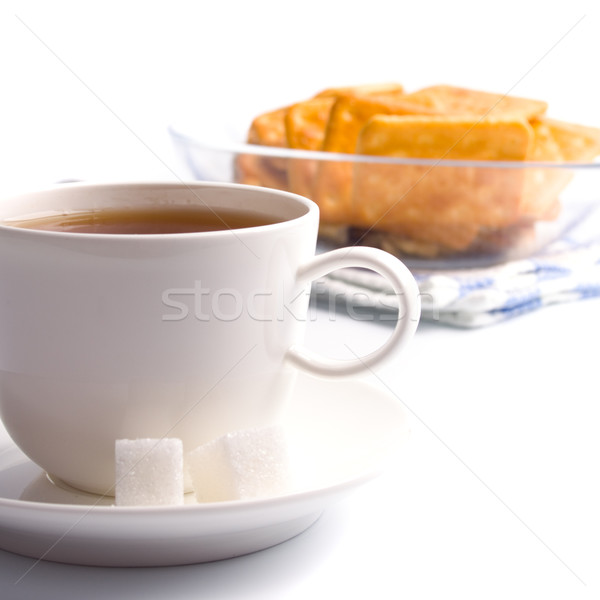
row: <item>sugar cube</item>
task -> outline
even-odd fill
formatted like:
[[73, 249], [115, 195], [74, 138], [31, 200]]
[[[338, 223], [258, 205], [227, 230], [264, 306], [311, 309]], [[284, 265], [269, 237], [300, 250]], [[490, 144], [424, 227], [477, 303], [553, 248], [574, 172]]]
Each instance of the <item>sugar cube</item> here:
[[115, 504], [119, 506], [163, 505], [176, 505], [183, 504], [184, 492], [183, 459], [183, 445], [181, 440], [176, 438], [143, 438], [134, 440], [124, 439], [115, 440], [115, 465], [116, 469]]
[[230, 433], [200, 446], [186, 455], [186, 463], [193, 485], [197, 502], [208, 502], [265, 497], [277, 495], [285, 492], [289, 479], [286, 441], [283, 431], [277, 426], [243, 430]]

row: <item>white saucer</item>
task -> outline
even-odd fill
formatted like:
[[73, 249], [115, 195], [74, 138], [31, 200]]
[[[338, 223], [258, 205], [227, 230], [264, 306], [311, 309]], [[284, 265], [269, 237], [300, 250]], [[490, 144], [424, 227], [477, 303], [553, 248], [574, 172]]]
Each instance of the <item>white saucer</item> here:
[[378, 387], [356, 379], [337, 380], [317, 379], [301, 374], [285, 418], [297, 483], [296, 491], [284, 496], [248, 501], [197, 504], [191, 494], [183, 507], [114, 507], [112, 501], [55, 484], [0, 431], [0, 548], [31, 557], [67, 563], [103, 566], [152, 566], [197, 563], [229, 558], [267, 548], [296, 536], [315, 522], [323, 510], [344, 495], [381, 473], [407, 435], [407, 420], [399, 400]]

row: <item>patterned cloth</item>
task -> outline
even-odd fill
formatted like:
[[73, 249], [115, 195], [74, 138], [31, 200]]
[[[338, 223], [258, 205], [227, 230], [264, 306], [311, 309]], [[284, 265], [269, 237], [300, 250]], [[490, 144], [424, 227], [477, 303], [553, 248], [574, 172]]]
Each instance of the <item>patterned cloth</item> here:
[[[431, 321], [471, 328], [490, 325], [554, 303], [572, 301], [600, 295], [600, 210], [566, 237], [550, 245], [542, 252], [530, 258], [517, 260], [486, 268], [453, 270], [417, 271], [413, 273], [418, 283], [422, 296], [422, 318]], [[330, 294], [338, 298], [343, 297], [348, 305], [358, 306], [391, 313], [397, 305], [396, 297], [382, 277], [369, 271], [347, 269], [333, 273], [321, 282]]]

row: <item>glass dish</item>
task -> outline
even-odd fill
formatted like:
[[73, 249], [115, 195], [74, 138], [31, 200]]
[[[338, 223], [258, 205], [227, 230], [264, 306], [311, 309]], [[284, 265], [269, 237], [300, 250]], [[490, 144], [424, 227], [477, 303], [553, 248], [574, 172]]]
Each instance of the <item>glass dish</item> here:
[[321, 208], [320, 243], [325, 246], [368, 245], [382, 248], [399, 257], [411, 268], [430, 269], [481, 267], [527, 257], [539, 252], [588, 218], [600, 205], [600, 163], [567, 163], [468, 161], [398, 158], [299, 150], [242, 143], [245, 133], [203, 131], [202, 135], [195, 135], [171, 125], [170, 133], [177, 152], [193, 177], [200, 180], [244, 183], [288, 190], [312, 198]]

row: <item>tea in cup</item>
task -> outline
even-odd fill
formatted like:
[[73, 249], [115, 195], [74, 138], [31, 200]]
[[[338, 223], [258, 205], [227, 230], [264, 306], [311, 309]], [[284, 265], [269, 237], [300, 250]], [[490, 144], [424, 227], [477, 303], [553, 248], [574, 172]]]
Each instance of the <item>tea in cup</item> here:
[[[362, 247], [339, 249], [315, 256], [319, 217], [318, 207], [308, 199], [286, 192], [238, 184], [184, 183], [70, 184], [3, 199], [0, 209], [0, 417], [15, 443], [52, 477], [91, 493], [109, 494], [114, 485], [114, 446], [117, 439], [177, 437], [187, 451], [228, 432], [276, 422], [299, 369], [327, 376], [342, 376], [364, 371], [395, 354], [410, 341], [419, 319], [419, 292], [413, 277], [400, 261], [383, 251]], [[365, 357], [340, 361], [326, 358], [302, 345], [311, 281], [343, 266], [370, 268], [386, 277], [398, 295], [400, 308], [397, 325], [384, 345]]]

